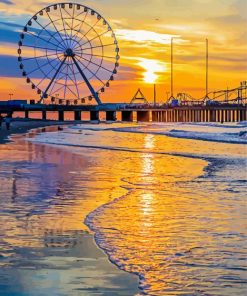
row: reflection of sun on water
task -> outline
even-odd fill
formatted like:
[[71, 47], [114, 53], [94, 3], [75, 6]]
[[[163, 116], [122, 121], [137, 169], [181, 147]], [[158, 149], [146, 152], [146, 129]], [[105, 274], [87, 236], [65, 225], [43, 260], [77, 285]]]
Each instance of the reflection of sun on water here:
[[[151, 153], [145, 153], [142, 158], [143, 162], [143, 169], [142, 171], [144, 175], [149, 175], [153, 173], [153, 154]], [[144, 149], [153, 151], [152, 150], [154, 147], [154, 135], [148, 134], [147, 134], [144, 139]]]
[[157, 60], [148, 59], [142, 58], [140, 58], [138, 64], [140, 66], [143, 68], [144, 68], [145, 72], [143, 74], [143, 80], [147, 83], [155, 83], [158, 78], [160, 77], [160, 74], [167, 71], [167, 68], [165, 64]]
[[[152, 205], [154, 197], [154, 196], [153, 192], [149, 191], [151, 192], [146, 192], [141, 195], [142, 205], [142, 215], [146, 217], [144, 218], [148, 218], [149, 215], [152, 215], [153, 209], [153, 205]], [[150, 226], [150, 221], [147, 220], [147, 221], [142, 222], [143, 226]]]
[[146, 149], [150, 149], [154, 148], [155, 144], [154, 139], [154, 135], [150, 134], [147, 134], [144, 139], [144, 146]]
[[[152, 153], [145, 153], [142, 158], [142, 171], [145, 179], [146, 177], [148, 181], [148, 182], [152, 182], [152, 177], [154, 172], [154, 168], [153, 161], [154, 161]], [[154, 196], [153, 192], [143, 192], [140, 197], [142, 214], [146, 218], [151, 215], [153, 210], [152, 205]], [[144, 148], [148, 150], [153, 151], [153, 149], [155, 145], [154, 139], [154, 135], [148, 134], [147, 134], [144, 139]], [[150, 221], [145, 221], [144, 223], [143, 221], [143, 226], [147, 226], [146, 227], [150, 226]]]

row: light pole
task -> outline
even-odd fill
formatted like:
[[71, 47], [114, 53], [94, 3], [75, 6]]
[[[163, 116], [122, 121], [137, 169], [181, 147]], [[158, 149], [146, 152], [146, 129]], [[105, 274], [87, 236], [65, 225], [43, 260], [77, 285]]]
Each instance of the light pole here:
[[156, 106], [156, 84], [154, 83], [153, 87], [154, 85], [154, 106]]
[[11, 101], [13, 94], [14, 93], [9, 93], [9, 97], [10, 101]]
[[171, 50], [170, 63], [171, 71], [170, 75], [171, 80], [170, 84], [171, 83], [170, 87], [171, 87], [170, 91], [171, 93], [170, 100], [173, 100], [174, 98], [174, 87], [173, 82], [174, 84], [173, 77], [173, 65], [174, 61], [173, 46], [173, 39], [174, 39], [172, 36], [171, 41]]
[[205, 56], [206, 62], [206, 72], [205, 70], [206, 74], [205, 72], [206, 77], [204, 78], [206, 78], [205, 81], [206, 79], [205, 84], [205, 99], [208, 99], [208, 62], [209, 58], [208, 51], [208, 39], [206, 39], [206, 52]]
[[171, 38], [171, 95], [173, 98], [173, 38]]

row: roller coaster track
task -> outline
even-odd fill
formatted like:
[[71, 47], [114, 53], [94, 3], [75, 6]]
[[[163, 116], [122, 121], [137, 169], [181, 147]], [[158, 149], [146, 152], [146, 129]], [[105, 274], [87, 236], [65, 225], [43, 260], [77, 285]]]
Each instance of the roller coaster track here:
[[[207, 97], [207, 101], [208, 100], [219, 103], [229, 103], [246, 104], [247, 102], [247, 81], [242, 81], [244, 82], [241, 82], [240, 86], [235, 88], [215, 91], [208, 93]], [[205, 97], [200, 98], [198, 99], [191, 96], [190, 94], [186, 93], [178, 93], [176, 97], [176, 99], [180, 101], [182, 105], [197, 105], [204, 104], [205, 102]]]

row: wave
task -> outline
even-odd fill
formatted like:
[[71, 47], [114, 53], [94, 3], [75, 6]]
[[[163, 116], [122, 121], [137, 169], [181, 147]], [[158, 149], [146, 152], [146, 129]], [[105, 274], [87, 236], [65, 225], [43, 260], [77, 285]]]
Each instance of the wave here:
[[174, 129], [165, 134], [171, 137], [183, 138], [188, 139], [192, 139], [206, 141], [218, 142], [236, 144], [247, 144], [247, 138], [242, 136], [244, 135], [246, 131], [241, 131], [238, 133], [206, 133], [193, 131], [179, 130]]
[[[241, 124], [223, 126], [219, 124], [207, 124], [203, 123], [195, 124], [189, 124], [180, 124], [166, 125], [156, 124], [141, 126], [113, 128], [111, 130], [118, 132], [139, 133], [162, 135], [170, 137], [189, 139], [200, 140], [205, 141], [226, 143], [235, 144], [247, 144], [247, 131], [245, 123]], [[208, 127], [207, 131], [205, 131], [205, 127]], [[228, 131], [233, 128], [233, 131]]]
[[98, 132], [107, 131], [127, 133], [132, 133], [151, 134], [160, 135], [177, 138], [190, 139], [205, 141], [225, 143], [236, 144], [247, 144], [247, 122], [236, 123], [223, 125], [219, 123], [149, 123], [117, 123], [107, 124], [103, 123], [95, 125], [96, 124], [82, 124], [70, 126], [62, 132], [68, 134], [75, 134], [92, 135], [84, 132]]

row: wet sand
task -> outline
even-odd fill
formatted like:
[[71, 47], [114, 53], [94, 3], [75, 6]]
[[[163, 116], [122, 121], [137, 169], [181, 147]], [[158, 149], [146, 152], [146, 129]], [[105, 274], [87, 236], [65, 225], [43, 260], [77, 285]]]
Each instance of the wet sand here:
[[24, 119], [14, 119], [11, 123], [10, 131], [6, 129], [5, 123], [2, 123], [2, 125], [0, 129], [0, 144], [6, 143], [8, 141], [8, 137], [12, 134], [23, 134], [27, 132], [27, 131], [31, 129], [49, 126], [55, 126], [66, 125], [71, 124], [71, 121], [66, 122], [66, 121], [60, 122], [62, 121], [44, 121], [40, 120]]
[[[60, 200], [61, 192], [56, 192], [55, 204], [51, 206], [49, 199], [53, 203], [54, 185], [56, 178], [60, 182], [68, 182], [68, 173], [75, 170], [79, 160], [70, 153], [63, 152], [59, 149], [38, 144], [30, 146], [30, 144], [22, 140], [22, 135], [15, 137], [14, 141], [9, 141], [8, 136], [27, 133], [31, 129], [37, 129], [50, 126], [46, 131], [51, 130], [53, 125], [64, 125], [73, 122], [64, 122], [25, 120], [16, 120], [12, 122], [10, 131], [6, 131], [5, 124], [0, 131], [0, 183], [4, 185], [0, 191], [0, 205], [4, 212], [0, 213], [4, 221], [4, 226], [0, 232], [0, 236], [4, 239], [0, 243], [0, 292], [4, 295], [16, 295], [20, 296], [29, 295], [96, 295], [115, 296], [120, 295], [125, 296], [138, 295], [138, 277], [121, 270], [109, 261], [106, 255], [96, 244], [92, 235], [83, 223], [83, 214], [91, 212], [82, 205], [81, 211], [75, 220], [64, 212], [60, 213], [56, 205]], [[30, 165], [42, 165], [36, 173], [40, 181], [34, 189], [33, 173], [31, 169], [30, 174], [30, 184], [25, 181], [25, 192], [22, 192], [22, 178], [25, 178], [25, 172], [22, 176], [23, 167], [28, 170]], [[65, 208], [73, 214], [73, 197], [69, 197], [71, 203]], [[67, 216], [67, 223], [61, 224], [57, 221], [55, 226], [51, 221], [62, 220]], [[49, 188], [49, 170], [53, 173], [52, 184]], [[26, 199], [30, 199], [29, 206], [25, 206]], [[42, 167], [48, 165], [44, 174]], [[63, 158], [61, 165], [57, 159]], [[16, 214], [12, 213], [13, 208]], [[48, 166], [52, 166], [48, 171]], [[10, 238], [9, 233], [13, 233]]]

